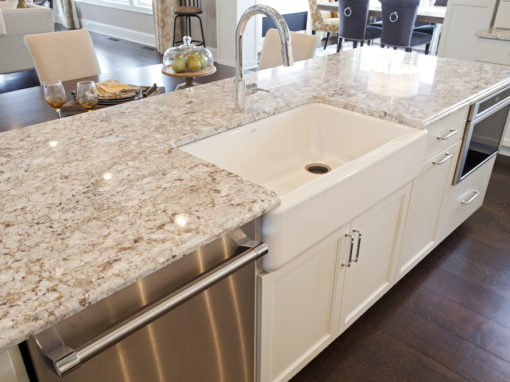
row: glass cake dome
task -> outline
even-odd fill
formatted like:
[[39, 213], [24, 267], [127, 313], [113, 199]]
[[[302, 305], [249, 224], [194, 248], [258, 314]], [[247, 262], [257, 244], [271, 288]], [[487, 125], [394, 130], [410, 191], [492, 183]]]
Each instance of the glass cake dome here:
[[179, 74], [190, 73], [197, 74], [208, 67], [214, 67], [213, 57], [209, 49], [193, 45], [190, 36], [184, 36], [182, 45], [170, 48], [165, 51], [163, 58], [163, 70], [169, 74]]

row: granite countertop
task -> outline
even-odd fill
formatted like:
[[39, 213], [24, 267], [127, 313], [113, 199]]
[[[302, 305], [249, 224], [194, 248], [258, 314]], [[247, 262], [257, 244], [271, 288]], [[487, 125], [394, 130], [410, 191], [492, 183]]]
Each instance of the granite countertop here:
[[510, 41], [510, 29], [500, 28], [491, 27], [491, 28], [482, 29], [482, 30], [476, 32], [475, 36], [482, 38], [499, 40]]
[[[229, 79], [159, 96], [0, 134], [0, 223], [1, 227], [0, 248], [0, 351], [14, 345], [143, 277], [173, 262], [197, 248], [274, 208], [280, 201], [275, 193], [178, 150], [180, 145], [310, 102], [320, 102], [424, 129], [431, 123], [501, 87], [510, 84], [510, 69], [483, 63], [472, 63], [367, 47], [297, 63], [293, 67], [264, 70], [247, 76], [270, 93], [261, 92], [247, 97], [247, 112], [233, 113], [233, 82]], [[183, 227], [175, 223], [176, 216], [186, 215], [188, 223]]]

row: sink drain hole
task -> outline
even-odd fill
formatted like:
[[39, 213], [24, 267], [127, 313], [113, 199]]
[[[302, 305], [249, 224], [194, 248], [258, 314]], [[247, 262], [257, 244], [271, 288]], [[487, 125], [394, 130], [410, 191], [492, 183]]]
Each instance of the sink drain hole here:
[[311, 173], [316, 174], [323, 174], [327, 173], [331, 171], [331, 167], [327, 165], [319, 163], [312, 163], [305, 166], [305, 170], [306, 170]]

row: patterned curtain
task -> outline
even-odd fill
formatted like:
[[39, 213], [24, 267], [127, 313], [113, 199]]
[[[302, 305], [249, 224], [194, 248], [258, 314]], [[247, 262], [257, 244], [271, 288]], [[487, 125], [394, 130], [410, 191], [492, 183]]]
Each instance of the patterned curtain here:
[[54, 0], [53, 7], [54, 8], [55, 22], [62, 24], [68, 29], [79, 29], [80, 27], [79, 19], [78, 17], [74, 0]]
[[[158, 52], [164, 53], [166, 49], [172, 46], [173, 38], [174, 20], [173, 9], [178, 6], [178, 0], [152, 0], [153, 6], [153, 14], [155, 27], [156, 45]], [[181, 40], [181, 35], [180, 20], [178, 20], [178, 24], [176, 30], [176, 41]]]

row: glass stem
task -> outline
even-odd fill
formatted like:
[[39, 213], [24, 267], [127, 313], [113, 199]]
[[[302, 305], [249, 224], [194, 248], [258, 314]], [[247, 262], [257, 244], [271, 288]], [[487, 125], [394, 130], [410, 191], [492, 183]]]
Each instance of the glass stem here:
[[61, 109], [55, 109], [59, 117], [59, 119], [62, 119]]

